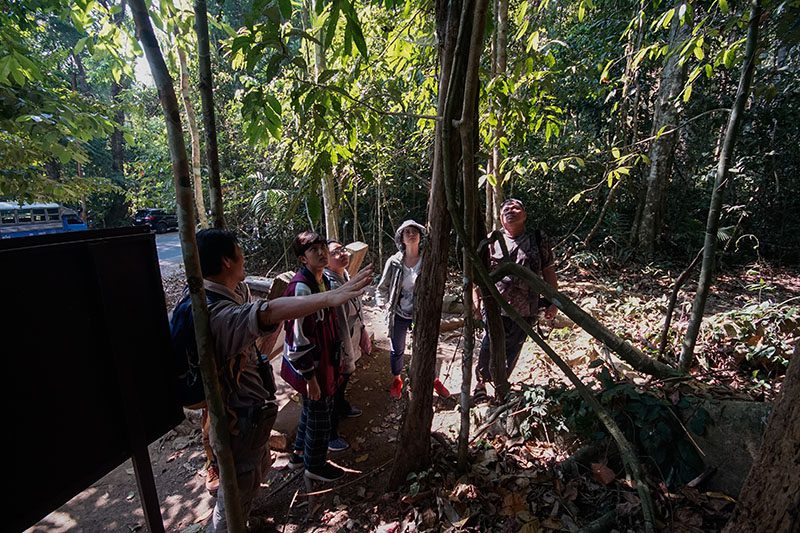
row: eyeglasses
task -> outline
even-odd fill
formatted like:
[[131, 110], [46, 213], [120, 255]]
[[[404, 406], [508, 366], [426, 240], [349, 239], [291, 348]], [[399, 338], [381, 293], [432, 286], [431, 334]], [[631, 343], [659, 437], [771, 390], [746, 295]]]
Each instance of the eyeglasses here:
[[340, 247], [330, 252], [331, 256], [349, 256], [351, 253], [348, 249], [344, 247]]

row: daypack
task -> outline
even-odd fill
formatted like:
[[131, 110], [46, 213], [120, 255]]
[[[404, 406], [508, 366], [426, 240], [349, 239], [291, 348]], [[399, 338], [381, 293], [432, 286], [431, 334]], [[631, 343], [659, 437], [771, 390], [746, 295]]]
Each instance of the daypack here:
[[[187, 293], [183, 296], [174, 309], [170, 323], [170, 329], [173, 352], [174, 371], [176, 379], [176, 395], [182, 406], [192, 408], [199, 408], [205, 401], [205, 396], [199, 362], [191, 303], [191, 293]], [[206, 290], [206, 298], [209, 308], [215, 303], [221, 300], [230, 299], [220, 294]]]
[[[203, 407], [205, 403], [205, 394], [199, 362], [191, 303], [191, 296], [187, 290], [174, 309], [170, 324], [170, 330], [173, 349], [173, 355], [176, 395], [182, 406], [195, 409]], [[267, 356], [258, 352], [259, 363], [258, 370], [265, 389], [270, 395], [271, 399], [275, 398], [276, 386], [272, 369]], [[234, 301], [222, 294], [206, 290], [206, 301], [209, 309], [215, 304], [223, 300]]]

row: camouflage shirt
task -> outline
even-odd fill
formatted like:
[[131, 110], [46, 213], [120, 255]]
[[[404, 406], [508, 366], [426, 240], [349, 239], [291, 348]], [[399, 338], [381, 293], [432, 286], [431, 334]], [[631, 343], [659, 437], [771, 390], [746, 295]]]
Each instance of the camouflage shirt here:
[[[519, 265], [524, 266], [541, 276], [544, 268], [553, 265], [552, 243], [549, 237], [541, 231], [527, 232], [515, 238], [511, 238], [507, 233], [502, 231], [509, 254], [509, 259]], [[497, 289], [507, 302], [524, 317], [535, 317], [538, 312], [538, 305], [539, 295], [522, 280], [507, 275], [496, 283]], [[502, 248], [499, 242], [495, 241], [490, 248], [490, 255], [489, 259], [490, 267], [493, 271], [504, 259]]]

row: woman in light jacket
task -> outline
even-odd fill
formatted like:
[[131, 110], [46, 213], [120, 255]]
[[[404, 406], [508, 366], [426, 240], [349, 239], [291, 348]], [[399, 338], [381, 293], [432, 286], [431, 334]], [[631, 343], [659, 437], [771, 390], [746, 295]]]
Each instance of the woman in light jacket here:
[[[378, 305], [386, 311], [389, 337], [391, 342], [390, 363], [393, 379], [390, 390], [391, 397], [400, 398], [402, 392], [403, 382], [401, 375], [404, 364], [406, 338], [414, 317], [414, 286], [422, 266], [421, 240], [425, 235], [425, 228], [414, 220], [405, 220], [395, 232], [395, 243], [399, 251], [393, 255], [386, 261], [381, 279], [377, 287], [376, 296]], [[449, 397], [450, 393], [437, 377], [434, 382], [434, 388], [441, 397]]]

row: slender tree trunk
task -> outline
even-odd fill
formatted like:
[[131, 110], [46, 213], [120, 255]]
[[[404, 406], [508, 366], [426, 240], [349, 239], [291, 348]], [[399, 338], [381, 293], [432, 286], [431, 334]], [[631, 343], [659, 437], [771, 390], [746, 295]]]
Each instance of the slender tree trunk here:
[[[333, 169], [326, 169], [321, 177], [323, 207], [327, 237], [333, 239], [339, 240], [340, 215], [336, 192], [335, 182], [333, 174]], [[314, 43], [314, 73], [315, 81], [319, 81], [320, 76], [327, 68], [327, 63], [324, 49], [322, 44], [325, 39], [325, 32], [321, 27], [315, 36], [318, 42]], [[312, 9], [316, 10], [321, 0], [312, 0]]]
[[[79, 55], [73, 52], [72, 57], [76, 67], [76, 71], [73, 75], [72, 84], [72, 88], [73, 92], [79, 92], [85, 95], [89, 94], [89, 86], [86, 77], [86, 73]], [[80, 201], [81, 209], [81, 216], [84, 221], [88, 221], [87, 212], [86, 194], [82, 192]], [[76, 164], [76, 176], [79, 181], [82, 181], [84, 177], [83, 166], [79, 160]]]
[[736, 508], [723, 533], [779, 532], [796, 533], [800, 530], [800, 401], [800, 350], [796, 349], [790, 361], [780, 394], [774, 404], [757, 459], [753, 464], [739, 496]]
[[484, 29], [488, 0], [477, 0], [474, 9], [468, 59], [464, 87], [463, 107], [458, 125], [461, 142], [464, 212], [466, 239], [463, 243], [463, 252], [464, 284], [463, 291], [465, 314], [464, 337], [464, 353], [462, 361], [461, 422], [458, 444], [458, 463], [461, 470], [466, 470], [468, 457], [469, 431], [470, 422], [469, 405], [474, 345], [475, 344], [473, 306], [473, 271], [470, 257], [476, 249], [476, 224], [477, 208], [476, 199], [477, 185], [475, 153], [476, 149], [475, 130], [477, 107], [477, 98], [480, 84], [479, 71], [480, 60], [483, 50]]
[[[121, 95], [122, 91], [129, 82], [128, 78], [124, 77], [119, 83], [112, 79], [111, 84], [111, 97], [115, 107], [114, 119], [115, 127], [110, 139], [112, 156], [112, 171], [122, 179], [124, 176], [124, 149], [125, 145], [123, 133], [125, 118], [125, 114], [121, 99]], [[126, 0], [121, 0], [121, 10], [115, 16], [115, 23], [120, 27], [124, 21], [126, 10]]]
[[[666, 202], [666, 191], [672, 168], [679, 132], [675, 131], [660, 136], [654, 140], [649, 153], [651, 164], [646, 183], [646, 190], [638, 234], [638, 246], [648, 257], [652, 257], [655, 252], [657, 240], [661, 231], [664, 207]], [[679, 51], [682, 44], [691, 34], [690, 10], [687, 10], [683, 24], [677, 14], [673, 17], [670, 35], [670, 54], [662, 71], [653, 124], [653, 135], [664, 129], [672, 129], [676, 124], [681, 112], [676, 103], [686, 80], [687, 62], [681, 63]], [[679, 1], [675, 6], [676, 12], [683, 2]]]
[[195, 30], [197, 35], [199, 72], [199, 89], [201, 96], [201, 100], [206, 141], [206, 157], [209, 170], [209, 187], [212, 222], [214, 228], [225, 228], [218, 148], [216, 123], [213, 94], [213, 75], [211, 67], [207, 6], [206, 0], [195, 0]]
[[[459, 152], [460, 145], [456, 136], [451, 136], [448, 146], [444, 144], [443, 129], [452, 129], [452, 124], [444, 115], [451, 85], [455, 84], [454, 101], [463, 98], [463, 75], [465, 64], [461, 70], [461, 77], [454, 74], [453, 63], [462, 5], [460, 0], [436, 0], [436, 28], [440, 51], [440, 76], [437, 114], [442, 118], [436, 125], [431, 185], [428, 204], [429, 239], [420, 274], [415, 285], [416, 303], [412, 358], [410, 366], [412, 393], [399, 433], [397, 452], [389, 483], [389, 487], [397, 487], [404, 483], [409, 473], [423, 469], [430, 463], [430, 432], [433, 415], [431, 386], [434, 379], [439, 327], [447, 264], [439, 258], [447, 257], [449, 248], [450, 219], [447, 215], [447, 206], [445, 194], [445, 161], [442, 153], [448, 151]], [[458, 157], [449, 157], [449, 174], [458, 172]]]
[[[501, 170], [503, 159], [502, 161], [501, 139], [505, 134], [503, 122], [503, 110], [497, 108], [496, 113], [497, 123], [493, 135], [492, 160], [493, 173], [496, 181], [494, 185], [487, 185], [491, 190], [491, 204], [487, 203], [487, 223], [491, 212], [491, 224], [487, 224], [487, 228], [491, 231], [500, 229], [500, 207], [504, 198]], [[494, 48], [495, 58], [494, 64], [495, 68], [494, 75], [499, 78], [505, 78], [507, 71], [507, 44], [508, 22], [508, 0], [496, 0], [496, 17], [497, 23], [495, 44]]]
[[204, 199], [204, 193], [202, 184], [201, 167], [200, 142], [200, 133], [197, 124], [195, 112], [191, 100], [189, 88], [189, 74], [186, 55], [179, 43], [177, 49], [177, 54], [179, 59], [180, 73], [180, 83], [181, 93], [189, 131], [191, 143], [191, 157], [194, 193], [194, 197], [197, 216], [197, 220], [201, 228], [208, 228], [208, 223]]
[[688, 278], [695, 267], [701, 259], [703, 250], [701, 249], [689, 265], [679, 276], [675, 282], [668, 301], [668, 305], [665, 314], [665, 318], [661, 334], [657, 359], [662, 360], [666, 349], [671, 322], [679, 291]]
[[199, 359], [211, 421], [212, 442], [220, 444], [213, 450], [218, 458], [221, 474], [221, 490], [225, 491], [227, 517], [230, 530], [238, 533], [245, 531], [245, 521], [241, 507], [234, 463], [230, 448], [227, 417], [221, 396], [213, 344], [209, 329], [209, 318], [194, 228], [193, 203], [189, 167], [180, 119], [180, 111], [172, 79], [165, 63], [152, 27], [144, 0], [129, 0], [139, 38], [148, 61], [158, 92], [166, 123], [169, 149], [177, 198], [177, 210], [182, 253], [191, 297]]
[[760, 0], [752, 0], [751, 5], [746, 44], [745, 58], [735, 99], [730, 115], [720, 153], [707, 221], [701, 270], [690, 322], [687, 329], [680, 358], [680, 366], [683, 371], [688, 371], [694, 359], [694, 349], [701, 325], [710, 286], [713, 281], [713, 272], [715, 255], [717, 244], [717, 234], [723, 198], [728, 181], [728, 173], [746, 102], [749, 97], [755, 66], [761, 8]]

